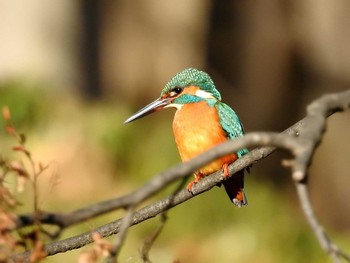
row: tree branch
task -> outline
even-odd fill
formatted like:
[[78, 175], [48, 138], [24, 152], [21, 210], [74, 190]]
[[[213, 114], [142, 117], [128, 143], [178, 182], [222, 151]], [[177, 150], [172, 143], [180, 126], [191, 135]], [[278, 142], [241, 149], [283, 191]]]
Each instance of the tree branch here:
[[[315, 216], [307, 193], [307, 171], [314, 153], [322, 137], [325, 128], [326, 118], [335, 112], [348, 109], [350, 105], [350, 90], [335, 94], [325, 95], [308, 106], [307, 111], [307, 116], [281, 134], [273, 133], [249, 133], [243, 137], [228, 141], [197, 157], [188, 162], [178, 165], [160, 174], [152, 179], [140, 189], [122, 197], [100, 203], [66, 214], [43, 213], [40, 219], [43, 223], [56, 224], [61, 227], [66, 227], [118, 208], [125, 208], [136, 206], [176, 180], [186, 177], [207, 163], [220, 157], [247, 147], [255, 147], [260, 146], [236, 161], [228, 167], [231, 175], [238, 171], [247, 167], [271, 154], [277, 147], [289, 151], [294, 156], [294, 160], [284, 163], [292, 168], [292, 177], [296, 183], [297, 191], [303, 212], [323, 249], [327, 251], [335, 262], [339, 262], [340, 256], [349, 260], [349, 256], [339, 249], [327, 236]], [[191, 193], [185, 189], [177, 192], [172, 195], [140, 209], [133, 213], [129, 222], [130, 226], [140, 223], [157, 215], [199, 194], [209, 190], [224, 179], [223, 172], [219, 171], [202, 179], [193, 188]], [[48, 255], [52, 255], [81, 247], [92, 242], [91, 232], [87, 232], [80, 235], [47, 244], [45, 248]], [[104, 237], [119, 233], [123, 218], [92, 230]], [[21, 227], [32, 223], [33, 217], [28, 215], [19, 217], [17, 226]], [[30, 251], [18, 256], [26, 258]]]

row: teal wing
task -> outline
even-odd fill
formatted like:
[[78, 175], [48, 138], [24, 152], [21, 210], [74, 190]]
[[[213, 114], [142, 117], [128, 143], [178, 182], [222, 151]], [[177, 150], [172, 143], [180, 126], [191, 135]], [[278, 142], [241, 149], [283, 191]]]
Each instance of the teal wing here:
[[[217, 102], [214, 106], [215, 106], [218, 112], [220, 123], [222, 126], [226, 133], [228, 138], [231, 139], [239, 137], [244, 135], [244, 128], [236, 113], [227, 105], [221, 102]], [[245, 154], [248, 153], [248, 149], [242, 149], [237, 152], [239, 158]]]

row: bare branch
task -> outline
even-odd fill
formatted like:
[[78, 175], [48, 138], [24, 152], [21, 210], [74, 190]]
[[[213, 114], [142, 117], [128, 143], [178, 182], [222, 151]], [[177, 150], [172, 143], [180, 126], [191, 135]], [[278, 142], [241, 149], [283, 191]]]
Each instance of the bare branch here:
[[[40, 216], [40, 221], [44, 224], [58, 225], [61, 228], [65, 228], [120, 208], [124, 208], [134, 203], [137, 203], [142, 201], [177, 179], [186, 177], [207, 162], [213, 160], [216, 155], [219, 155], [223, 152], [217, 151], [214, 147], [210, 156], [205, 153], [203, 157], [201, 156], [194, 159], [189, 162], [180, 164], [164, 172], [157, 175], [142, 187], [131, 193], [120, 197], [101, 202], [67, 213], [57, 213], [41, 211]], [[275, 147], [262, 147], [252, 151], [248, 154], [238, 160], [228, 168], [232, 175], [233, 167], [236, 167], [236, 171], [243, 169], [271, 154], [275, 149]], [[26, 215], [19, 215], [16, 221], [16, 228], [21, 228], [34, 224], [34, 219], [32, 214], [28, 214]], [[287, 129], [284, 133], [288, 135], [297, 135], [301, 130], [306, 119], [304, 119]], [[246, 139], [239, 144], [247, 144]], [[237, 142], [235, 139], [234, 143], [236, 146]], [[232, 148], [227, 150], [231, 152]], [[213, 158], [212, 154], [216, 154]], [[239, 145], [234, 148], [239, 148]], [[134, 196], [138, 193], [137, 197]]]
[[[326, 95], [312, 103], [308, 108], [306, 117], [281, 134], [271, 133], [253, 133], [247, 134], [243, 137], [228, 141], [188, 162], [176, 166], [160, 174], [152, 179], [145, 185], [136, 191], [125, 196], [113, 200], [109, 200], [68, 214], [43, 214], [42, 223], [53, 223], [65, 227], [117, 208], [135, 206], [178, 179], [184, 178], [207, 163], [217, 158], [246, 147], [262, 147], [252, 151], [229, 166], [229, 171], [231, 175], [240, 170], [250, 166], [255, 162], [267, 156], [277, 148], [284, 149], [292, 153], [295, 158], [292, 162], [288, 162], [292, 169], [292, 176], [296, 183], [298, 195], [305, 215], [323, 249], [330, 254], [334, 262], [338, 262], [341, 257], [349, 260], [349, 256], [342, 251], [327, 237], [313, 212], [307, 192], [306, 183], [307, 171], [314, 153], [321, 139], [325, 126], [327, 117], [335, 112], [348, 109], [350, 105], [350, 89], [348, 91], [336, 94]], [[204, 178], [195, 185], [191, 193], [184, 189], [168, 197], [140, 209], [132, 214], [131, 221], [127, 220], [131, 226], [140, 223], [157, 215], [199, 194], [209, 190], [223, 179], [223, 172], [219, 171]], [[80, 235], [46, 245], [45, 249], [48, 255], [52, 255], [81, 247], [92, 242], [91, 231]], [[123, 219], [120, 219], [93, 230], [104, 237], [120, 232]], [[19, 226], [23, 226], [32, 220], [31, 216], [20, 217]], [[50, 222], [48, 219], [59, 220]], [[28, 252], [21, 256], [27, 256]]]
[[296, 185], [301, 206], [308, 221], [308, 222], [317, 238], [321, 246], [325, 251], [329, 253], [334, 263], [335, 262], [340, 263], [339, 257], [342, 257], [348, 260], [350, 259], [348, 255], [344, 253], [333, 243], [324, 230], [322, 226], [318, 221], [316, 216], [314, 213], [309, 197], [306, 184], [297, 182]]

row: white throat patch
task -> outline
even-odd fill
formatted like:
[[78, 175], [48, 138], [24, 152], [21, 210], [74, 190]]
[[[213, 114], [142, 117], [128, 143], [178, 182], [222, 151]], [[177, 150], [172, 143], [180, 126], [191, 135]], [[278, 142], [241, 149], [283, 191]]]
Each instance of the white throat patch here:
[[209, 92], [202, 90], [201, 91], [200, 89], [196, 91], [195, 95], [202, 98], [207, 99], [215, 99], [215, 97]]

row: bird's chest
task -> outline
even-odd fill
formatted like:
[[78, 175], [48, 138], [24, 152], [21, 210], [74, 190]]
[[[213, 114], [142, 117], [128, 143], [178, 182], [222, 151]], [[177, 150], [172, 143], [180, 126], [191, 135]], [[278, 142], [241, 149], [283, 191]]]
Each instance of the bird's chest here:
[[220, 124], [218, 115], [215, 107], [211, 107], [205, 101], [196, 103], [183, 105], [181, 109], [176, 112], [173, 123], [173, 129], [176, 143], [181, 157], [184, 162], [221, 143], [227, 140], [226, 135]]

